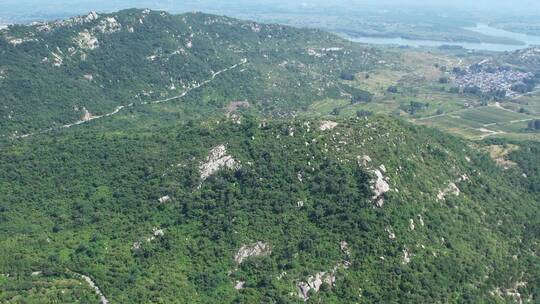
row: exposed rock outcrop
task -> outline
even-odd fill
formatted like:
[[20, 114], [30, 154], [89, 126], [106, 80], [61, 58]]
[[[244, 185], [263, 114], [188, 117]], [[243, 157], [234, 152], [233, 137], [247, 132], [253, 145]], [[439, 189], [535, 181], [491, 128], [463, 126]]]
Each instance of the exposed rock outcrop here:
[[396, 236], [391, 227], [387, 227], [385, 230], [388, 234], [389, 239], [393, 240], [396, 239]]
[[325, 283], [332, 287], [333, 287], [336, 281], [336, 275], [339, 269], [347, 269], [350, 265], [350, 261], [345, 261], [342, 263], [337, 264], [334, 268], [327, 272], [320, 272], [314, 275], [309, 277], [305, 282], [301, 282], [297, 284], [297, 288], [298, 296], [306, 302], [309, 298], [309, 293], [312, 289], [315, 292], [319, 292], [321, 286]]
[[374, 190], [373, 191], [374, 194], [372, 198], [376, 203], [377, 207], [382, 207], [384, 203], [384, 194], [390, 190], [390, 187], [388, 183], [382, 173], [379, 169], [377, 169], [372, 171], [375, 175], [376, 179], [372, 181], [372, 186], [370, 187]]
[[297, 289], [297, 295], [305, 301], [309, 300], [309, 294], [312, 289], [315, 292], [319, 292], [320, 288], [325, 282], [328, 286], [333, 287], [336, 281], [336, 275], [339, 269], [347, 269], [351, 266], [350, 258], [351, 254], [350, 250], [349, 245], [346, 241], [342, 241], [339, 243], [339, 247], [343, 253], [345, 253], [347, 257], [343, 261], [339, 263], [329, 271], [321, 272], [307, 278], [307, 280], [299, 283], [296, 285]]
[[331, 121], [323, 121], [320, 126], [319, 129], [320, 131], [324, 131], [331, 130], [338, 126], [338, 123]]
[[455, 183], [451, 182], [450, 182], [446, 188], [442, 190], [439, 191], [437, 195], [437, 200], [445, 200], [446, 196], [450, 195], [459, 196], [461, 192], [459, 188], [457, 187]]
[[17, 46], [28, 42], [34, 42], [38, 39], [26, 37], [20, 38], [6, 37], [7, 42], [13, 46]]
[[58, 53], [54, 52], [51, 53], [53, 64], [53, 66], [58, 67], [62, 66], [63, 64], [63, 58], [60, 50], [58, 50]]
[[159, 199], [159, 203], [166, 203], [170, 201], [171, 201], [171, 197], [169, 195], [165, 195], [167, 196], [164, 196], [160, 198]]
[[83, 114], [82, 121], [86, 122], [92, 120], [93, 116], [85, 107], [82, 108]]
[[[148, 243], [149, 243], [155, 240], [164, 236], [165, 234], [163, 229], [153, 228], [152, 233], [152, 235], [144, 240], [145, 241]], [[132, 246], [132, 250], [139, 250], [141, 249], [143, 245], [143, 241], [135, 241]]]
[[410, 219], [409, 222], [409, 229], [412, 231], [416, 230], [415, 229], [415, 224], [413, 219]]
[[269, 245], [263, 242], [260, 241], [253, 244], [248, 245], [244, 245], [239, 249], [234, 258], [235, 262], [239, 264], [240, 264], [245, 260], [248, 258], [253, 257], [262, 256], [266, 256], [271, 254], [271, 249]]
[[240, 166], [233, 157], [229, 155], [227, 155], [227, 151], [225, 145], [220, 145], [210, 150], [208, 158], [207, 156], [206, 162], [202, 163], [199, 167], [200, 175], [201, 180], [204, 181], [217, 172], [221, 169], [225, 168], [230, 169], [236, 169]]
[[89, 32], [86, 30], [84, 31], [79, 33], [77, 37], [75, 39], [74, 37], [74, 41], [78, 46], [80, 48], [86, 50], [93, 50], [98, 48], [99, 47], [99, 43], [98, 39]]
[[359, 166], [366, 166], [373, 160], [367, 155], [362, 155], [364, 156], [359, 156], [357, 157], [357, 161]]
[[423, 217], [420, 213], [418, 216], [418, 218], [419, 222], [422, 227], [425, 225]]
[[102, 19], [99, 23], [93, 30], [99, 32], [106, 34], [110, 34], [121, 30], [121, 24], [113, 17], [109, 17]]
[[410, 263], [411, 259], [412, 255], [413, 256], [406, 248], [405, 250], [404, 248], [403, 253], [404, 254], [402, 264], [406, 265]]
[[373, 193], [372, 199], [378, 207], [383, 207], [384, 203], [384, 194], [390, 191], [390, 186], [388, 182], [389, 178], [384, 176], [383, 173], [386, 173], [387, 169], [382, 163], [377, 169], [372, 169], [371, 165], [372, 159], [367, 155], [362, 156], [358, 156], [357, 159], [358, 166], [362, 167], [369, 170], [374, 176], [370, 183], [370, 188], [372, 189]]
[[240, 290], [244, 288], [245, 282], [243, 281], [236, 281], [235, 284], [234, 288], [237, 290]]
[[344, 254], [345, 253], [348, 256], [350, 256], [350, 252], [349, 245], [346, 241], [341, 241], [340, 244], [340, 248]]
[[306, 302], [309, 298], [309, 294], [310, 290], [314, 290], [315, 292], [319, 291], [323, 283], [327, 283], [329, 286], [333, 286], [336, 280], [335, 274], [335, 270], [329, 272], [320, 272], [308, 278], [306, 282], [301, 282], [297, 285], [298, 291], [298, 296]]
[[[524, 303], [521, 293], [519, 292], [519, 288], [524, 288], [526, 287], [528, 283], [526, 282], [517, 282], [510, 288], [497, 288], [494, 290], [490, 292], [492, 296], [497, 296], [503, 298], [507, 297], [512, 299], [517, 303], [521, 304]], [[526, 301], [525, 302], [529, 303], [532, 301]]]

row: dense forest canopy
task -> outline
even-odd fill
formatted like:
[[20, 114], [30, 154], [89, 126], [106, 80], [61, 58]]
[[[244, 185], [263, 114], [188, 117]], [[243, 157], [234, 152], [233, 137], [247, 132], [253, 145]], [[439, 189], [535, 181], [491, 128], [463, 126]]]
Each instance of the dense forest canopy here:
[[[398, 118], [362, 110], [347, 119], [338, 115], [297, 115], [327, 98], [342, 98], [345, 105], [370, 105], [377, 96], [352, 84], [360, 75], [366, 80], [374, 66], [396, 66], [385, 51], [357, 45], [321, 31], [260, 24], [198, 13], [175, 15], [145, 10], [129, 10], [106, 15], [92, 14], [67, 20], [29, 26], [13, 26], [0, 33], [0, 237], [0, 303], [19, 303], [497, 303], [538, 301], [540, 289], [539, 144], [492, 139], [473, 142], [427, 127], [417, 126]], [[429, 106], [409, 99], [403, 111], [418, 112]], [[398, 94], [402, 85], [387, 94]]]

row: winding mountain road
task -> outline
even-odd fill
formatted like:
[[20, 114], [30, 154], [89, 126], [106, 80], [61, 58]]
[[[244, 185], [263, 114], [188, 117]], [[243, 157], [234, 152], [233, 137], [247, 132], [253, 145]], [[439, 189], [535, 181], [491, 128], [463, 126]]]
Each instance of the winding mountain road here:
[[[129, 103], [131, 104], [119, 106], [112, 112], [97, 116], [87, 115], [81, 120], [77, 121], [73, 123], [64, 125], [60, 127], [54, 127], [35, 132], [22, 135], [15, 135], [11, 138], [25, 138], [30, 137], [36, 135], [48, 133], [56, 130], [65, 129], [80, 125], [99, 119], [108, 117], [113, 116], [119, 113], [124, 109], [133, 107], [136, 103]], [[157, 100], [149, 102], [141, 102], [137, 105], [146, 105], [150, 104], [153, 105], [167, 102], [182, 98], [194, 90], [202, 87], [212, 82], [219, 75], [234, 69], [249, 62], [244, 57], [240, 62], [233, 65], [227, 68], [212, 73], [210, 78], [202, 82], [198, 83], [182, 92], [181, 94], [164, 99]]]

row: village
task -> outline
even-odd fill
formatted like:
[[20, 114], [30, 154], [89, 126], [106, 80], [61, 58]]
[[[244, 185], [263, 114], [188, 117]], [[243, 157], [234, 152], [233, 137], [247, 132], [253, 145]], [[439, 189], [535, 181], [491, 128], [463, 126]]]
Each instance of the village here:
[[534, 74], [529, 72], [523, 72], [505, 68], [497, 67], [490, 65], [486, 65], [485, 62], [481, 62], [465, 69], [454, 71], [455, 77], [454, 75], [453, 83], [461, 89], [465, 90], [468, 88], [477, 88], [481, 93], [485, 93], [501, 91], [505, 91], [505, 97], [511, 98], [519, 96], [522, 93], [527, 90], [527, 81], [534, 78]]

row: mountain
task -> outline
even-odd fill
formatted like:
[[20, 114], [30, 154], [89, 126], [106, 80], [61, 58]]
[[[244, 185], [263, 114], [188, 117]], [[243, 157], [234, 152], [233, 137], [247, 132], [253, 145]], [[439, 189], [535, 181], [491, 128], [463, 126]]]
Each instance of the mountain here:
[[94, 291], [89, 287], [82, 293], [77, 272], [92, 279], [111, 303], [206, 303], [303, 302], [302, 296], [315, 303], [396, 302], [470, 302], [536, 299], [538, 292], [538, 200], [484, 154], [463, 141], [441, 133], [383, 117], [337, 121], [303, 120], [261, 120], [247, 116], [239, 123], [226, 118], [210, 122], [189, 122], [166, 128], [117, 130], [111, 120], [101, 129], [70, 129], [60, 136], [39, 136], [6, 147], [0, 160], [2, 190], [1, 231], [2, 302], [42, 296], [62, 302], [91, 302]]
[[540, 73], [540, 47], [533, 47], [522, 50], [517, 51], [506, 56], [504, 56], [506, 61], [519, 67], [526, 69], [533, 70], [537, 73]]
[[523, 303], [535, 303], [540, 295], [539, 221], [540, 144], [533, 142], [511, 142], [494, 138], [473, 142], [389, 116], [360, 113], [353, 118], [296, 114], [305, 107], [319, 107], [318, 101], [338, 95], [349, 99], [370, 97], [338, 80], [351, 74], [394, 63], [388, 53], [350, 43], [324, 32], [253, 23], [198, 13], [175, 16], [146, 10], [129, 10], [107, 15], [94, 14], [51, 23], [11, 27], [0, 34], [3, 112], [13, 118], [2, 120], [0, 167], [0, 303]]
[[[259, 111], [286, 114], [290, 110], [299, 109], [328, 96], [339, 96], [345, 89], [335, 83], [344, 70], [355, 72], [371, 69], [380, 59], [380, 52], [348, 42], [336, 36], [316, 30], [304, 30], [278, 25], [264, 25], [218, 16], [195, 13], [176, 15], [146, 10], [127, 10], [112, 14], [99, 15], [95, 13], [60, 21], [23, 26], [16, 25], [0, 32], [0, 98], [4, 102], [0, 111], [2, 136], [16, 136], [43, 131], [114, 112], [121, 107], [136, 107], [169, 99], [176, 103], [191, 99], [196, 100], [197, 108], [213, 111], [224, 107], [232, 100], [249, 100]], [[200, 91], [211, 80], [213, 91], [200, 101]]]

